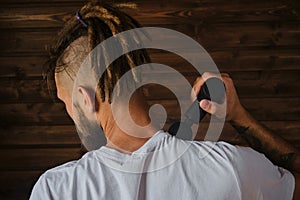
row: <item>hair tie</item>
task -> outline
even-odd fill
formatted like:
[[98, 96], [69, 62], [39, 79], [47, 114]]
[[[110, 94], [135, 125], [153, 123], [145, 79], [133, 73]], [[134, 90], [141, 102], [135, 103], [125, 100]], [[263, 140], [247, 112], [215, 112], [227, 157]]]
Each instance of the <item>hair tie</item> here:
[[76, 17], [83, 26], [87, 28], [88, 26], [87, 22], [85, 22], [85, 19], [84, 21], [82, 17], [79, 12], [78, 10], [76, 13]]

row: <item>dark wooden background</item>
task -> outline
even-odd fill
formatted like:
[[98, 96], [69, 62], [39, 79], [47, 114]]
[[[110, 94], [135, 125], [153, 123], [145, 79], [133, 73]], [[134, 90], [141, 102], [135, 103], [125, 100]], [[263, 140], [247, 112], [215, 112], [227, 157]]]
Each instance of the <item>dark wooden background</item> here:
[[[113, 1], [123, 10], [135, 17], [142, 25], [171, 28], [191, 36], [203, 45], [213, 58], [221, 72], [228, 72], [234, 80], [242, 102], [249, 111], [259, 120], [296, 146], [300, 148], [300, 7], [296, 0], [292, 1], [283, 0], [279, 1], [271, 0], [183, 0], [177, 1], [155, 0], [123, 1]], [[67, 115], [63, 104], [57, 100], [53, 103], [42, 80], [42, 67], [47, 58], [47, 46], [66, 20], [85, 3], [85, 1], [73, 0], [3, 0], [0, 6], [0, 109], [0, 199], [24, 199], [28, 198], [33, 185], [41, 173], [48, 169], [68, 161], [79, 158], [84, 153], [71, 119]], [[174, 96], [167, 89], [159, 89], [155, 86], [150, 85], [144, 88], [150, 103], [162, 103], [167, 109], [169, 118], [166, 127], [180, 116]], [[181, 58], [166, 52], [153, 52], [151, 56], [154, 62], [167, 64], [178, 70], [192, 83], [196, 76], [195, 70]], [[226, 124], [220, 139], [237, 144], [245, 144], [231, 126]], [[204, 130], [207, 126], [208, 122], [207, 118], [201, 125]], [[201, 139], [200, 133], [196, 139]]]

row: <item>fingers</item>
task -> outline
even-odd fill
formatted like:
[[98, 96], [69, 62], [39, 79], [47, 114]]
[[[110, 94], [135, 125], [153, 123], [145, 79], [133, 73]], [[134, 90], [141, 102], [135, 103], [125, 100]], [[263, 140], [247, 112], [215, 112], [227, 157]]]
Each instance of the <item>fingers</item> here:
[[235, 114], [238, 110], [242, 109], [233, 81], [228, 73], [222, 73], [218, 75], [212, 73], [207, 72], [203, 73], [201, 77], [198, 77], [194, 83], [193, 88], [191, 93], [191, 97], [193, 101], [197, 98], [197, 94], [199, 93], [201, 88], [206, 80], [210, 78], [214, 77], [222, 79], [226, 89], [225, 101], [221, 104], [207, 100], [202, 100], [199, 104], [201, 108], [212, 115], [213, 115], [220, 119], [225, 118], [227, 118], [227, 120], [230, 120], [235, 118]]
[[215, 115], [217, 118], [222, 119], [220, 118], [225, 118], [226, 115], [226, 111], [225, 104], [218, 104], [214, 102], [204, 99], [205, 100], [201, 100], [199, 104], [202, 109], [208, 113], [212, 115]]
[[197, 94], [199, 93], [201, 88], [205, 81], [204, 81], [203, 77], [197, 77], [197, 78], [194, 83], [191, 93], [191, 100], [193, 101], [197, 98]]
[[[231, 78], [230, 78], [229, 74], [225, 73], [218, 74], [214, 74], [209, 72], [206, 72], [202, 74], [202, 76], [197, 78], [194, 83], [191, 93], [191, 98], [193, 102], [197, 97], [198, 92], [199, 93], [201, 88], [206, 80], [213, 77], [218, 78], [222, 80], [226, 86], [225, 87], [232, 82]], [[220, 119], [225, 118], [227, 109], [226, 108], [227, 103], [220, 104], [205, 99], [200, 101], [199, 106], [205, 111], [210, 114], [215, 116]]]
[[217, 109], [215, 103], [205, 99], [203, 100], [201, 100], [199, 104], [202, 109], [209, 113], [213, 115], [214, 114], [215, 114]]
[[224, 77], [229, 77], [231, 76], [227, 73], [221, 73], [221, 76]]
[[[220, 78], [221, 78], [220, 75], [219, 75], [212, 73], [208, 72], [204, 72], [201, 77], [197, 77], [197, 78], [194, 83], [191, 93], [191, 98], [193, 102], [196, 98], [198, 93], [199, 93], [202, 86], [206, 80], [213, 77]], [[227, 75], [229, 76], [228, 73]]]

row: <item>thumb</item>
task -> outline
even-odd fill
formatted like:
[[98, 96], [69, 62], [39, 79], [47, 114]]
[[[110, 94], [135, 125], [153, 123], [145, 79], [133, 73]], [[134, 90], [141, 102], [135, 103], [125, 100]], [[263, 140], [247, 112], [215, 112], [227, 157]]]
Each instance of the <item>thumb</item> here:
[[215, 114], [217, 109], [217, 107], [216, 103], [205, 99], [204, 99], [199, 102], [201, 103], [199, 103], [201, 108], [207, 112], [211, 114]]

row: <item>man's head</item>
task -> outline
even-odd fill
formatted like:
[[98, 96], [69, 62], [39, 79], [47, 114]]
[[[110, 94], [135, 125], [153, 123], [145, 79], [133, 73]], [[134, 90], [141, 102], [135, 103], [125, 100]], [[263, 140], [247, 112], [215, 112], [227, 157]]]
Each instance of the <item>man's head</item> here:
[[[48, 70], [47, 71], [47, 77], [51, 79], [55, 78], [57, 93], [58, 97], [65, 102], [69, 115], [72, 116], [72, 93], [74, 81], [81, 64], [88, 54], [100, 43], [106, 39], [114, 35], [127, 30], [139, 27], [139, 25], [136, 21], [126, 14], [110, 6], [98, 1], [92, 1], [81, 8], [79, 12], [82, 18], [87, 25], [86, 27], [74, 16], [67, 22], [59, 34], [51, 50], [51, 57]], [[128, 71], [137, 66], [150, 61], [145, 50], [138, 50], [123, 55], [117, 59], [108, 67], [101, 77], [98, 83], [97, 93], [97, 97], [96, 101], [107, 102], [111, 103], [113, 90], [118, 80]], [[132, 76], [135, 81], [138, 81], [138, 75], [132, 72]], [[106, 59], [106, 55], [102, 55], [101, 59]]]
[[[47, 73], [48, 87], [52, 88], [57, 90], [57, 95], [66, 105], [67, 112], [74, 119], [80, 137], [85, 146], [89, 145], [88, 149], [94, 149], [98, 145], [97, 140], [99, 140], [99, 127], [103, 128], [107, 139], [120, 146], [126, 148], [124, 144], [129, 140], [132, 140], [134, 137], [123, 134], [119, 127], [115, 126], [114, 118], [112, 116], [111, 105], [115, 87], [117, 85], [118, 95], [126, 94], [126, 90], [129, 84], [121, 85], [117, 83], [126, 72], [130, 72], [130, 83], [135, 84], [139, 79], [139, 75], [132, 69], [136, 66], [141, 65], [150, 61], [146, 51], [142, 49], [126, 53], [116, 59], [104, 69], [101, 78], [96, 81], [97, 88], [88, 88], [84, 85], [75, 85], [78, 80], [78, 73], [82, 64], [86, 58], [90, 58], [90, 54], [95, 47], [105, 40], [121, 32], [139, 27], [139, 24], [131, 17], [115, 8], [98, 1], [92, 1], [84, 6], [78, 11], [79, 15], [73, 17], [68, 21], [60, 32], [54, 44], [51, 49], [51, 57]], [[138, 123], [142, 125], [147, 125], [149, 121], [148, 113], [143, 114], [143, 110], [147, 110], [147, 106], [142, 94], [140, 96], [140, 89], [133, 99], [134, 105], [131, 110], [136, 113], [133, 118]], [[101, 55], [97, 55], [97, 62], [91, 61], [92, 65], [97, 64], [99, 60], [106, 62], [113, 51], [122, 47], [125, 41], [119, 41], [123, 44], [110, 46], [105, 49], [101, 49]], [[87, 81], [92, 77], [98, 77], [91, 73], [84, 73], [84, 77]], [[132, 143], [129, 150], [137, 148], [140, 144], [137, 138], [138, 143]], [[126, 116], [121, 112], [119, 118], [124, 119]], [[139, 41], [138, 37], [133, 35], [133, 41]], [[123, 138], [121, 142], [115, 138]], [[56, 80], [54, 85], [51, 80]], [[74, 94], [77, 95], [74, 101]], [[139, 98], [139, 101], [134, 100]]]

